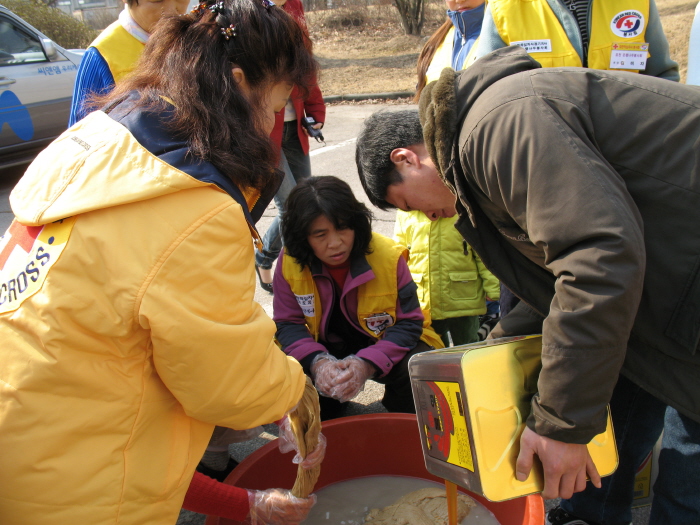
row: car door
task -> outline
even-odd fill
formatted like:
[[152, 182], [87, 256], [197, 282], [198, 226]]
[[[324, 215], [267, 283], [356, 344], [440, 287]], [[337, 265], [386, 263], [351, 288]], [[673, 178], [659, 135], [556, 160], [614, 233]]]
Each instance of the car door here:
[[[0, 12], [0, 119], [2, 127], [0, 131], [0, 155], [5, 163], [15, 157], [21, 157], [40, 149], [66, 129], [73, 87], [77, 66], [60, 54], [52, 42], [4, 12]], [[47, 56], [47, 49], [52, 55], [53, 62]]]

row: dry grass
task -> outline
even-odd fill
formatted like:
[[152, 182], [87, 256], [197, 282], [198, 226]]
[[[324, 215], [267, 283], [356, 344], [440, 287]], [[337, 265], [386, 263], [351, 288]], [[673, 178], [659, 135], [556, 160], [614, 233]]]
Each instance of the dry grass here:
[[[422, 37], [407, 36], [403, 34], [398, 11], [391, 5], [344, 7], [331, 10], [306, 12], [307, 21], [315, 47], [315, 51], [322, 68], [320, 83], [324, 95], [413, 91], [416, 83], [415, 67], [418, 55], [428, 36], [437, 29], [444, 19], [444, 0], [429, 0]], [[697, 0], [656, 0], [667, 37], [669, 41], [671, 56], [680, 64], [682, 81], [684, 82], [687, 68], [687, 52], [689, 33]]]
[[[416, 83], [415, 65], [420, 51], [428, 37], [441, 23], [445, 11], [437, 12], [431, 3], [423, 33], [428, 36], [418, 37], [404, 35], [397, 9], [390, 5], [382, 5], [357, 8], [342, 8], [326, 11], [307, 12], [307, 21], [322, 70], [320, 83], [324, 95], [413, 91]], [[358, 25], [352, 25], [353, 21], [361, 21]], [[445, 0], [439, 0], [443, 6]]]

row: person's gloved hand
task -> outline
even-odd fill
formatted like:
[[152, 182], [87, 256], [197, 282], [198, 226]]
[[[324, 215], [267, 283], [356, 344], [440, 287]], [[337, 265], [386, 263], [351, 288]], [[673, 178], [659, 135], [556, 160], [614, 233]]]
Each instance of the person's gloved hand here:
[[345, 371], [341, 361], [326, 352], [318, 355], [314, 358], [310, 367], [311, 375], [319, 394], [328, 397], [332, 397], [331, 392], [335, 386], [337, 377]]
[[299, 452], [299, 447], [288, 416], [286, 416], [277, 423], [279, 427], [279, 436], [278, 440], [280, 453], [285, 453], [294, 450], [296, 453], [292, 461], [295, 464], [301, 464], [302, 468], [309, 470], [320, 464], [325, 456], [327, 440], [323, 434], [319, 433], [318, 439], [318, 443], [314, 450], [307, 454], [306, 458], [302, 458]]
[[343, 371], [335, 379], [335, 383], [333, 388], [330, 392], [330, 396], [341, 402], [346, 402], [355, 397], [364, 387], [366, 381], [373, 376], [375, 370], [372, 364], [360, 358], [353, 354], [343, 359], [340, 364]]
[[270, 489], [262, 491], [247, 490], [250, 509], [249, 514], [249, 525], [295, 525], [305, 520], [310, 510], [316, 502], [316, 496], [313, 494], [304, 499], [293, 496], [291, 491], [283, 489]]

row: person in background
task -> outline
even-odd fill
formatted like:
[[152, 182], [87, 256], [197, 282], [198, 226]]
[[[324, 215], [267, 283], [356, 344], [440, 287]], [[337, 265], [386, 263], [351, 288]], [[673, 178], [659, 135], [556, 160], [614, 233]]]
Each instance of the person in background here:
[[438, 79], [443, 68], [451, 68], [455, 70], [465, 69], [476, 60], [476, 45], [480, 33], [484, 14], [484, 0], [446, 0], [447, 12], [447, 19], [428, 40], [422, 49], [417, 62], [417, 81], [415, 101], [419, 100], [421, 91], [426, 84]]
[[[492, 0], [487, 3], [481, 33], [475, 55], [478, 59], [494, 50], [513, 45], [520, 45], [543, 67], [588, 67], [593, 69], [628, 71], [675, 81], [680, 81], [678, 64], [670, 58], [669, 47], [654, 0], [534, 0], [525, 2], [520, 0]], [[628, 58], [631, 53], [637, 57]]]
[[[696, 88], [642, 75], [577, 68], [544, 69], [518, 45], [488, 54], [462, 73], [444, 70], [439, 80], [424, 89], [418, 111], [376, 113], [366, 119], [357, 142], [358, 173], [371, 202], [381, 208], [419, 209], [431, 217], [459, 215], [457, 227], [490, 270], [524, 300], [493, 329], [492, 338], [542, 333], [542, 368], [516, 465], [517, 479], [525, 481], [537, 454], [544, 467], [544, 498], [565, 498], [571, 509], [548, 514], [549, 524], [629, 524], [636, 471], [664, 431], [650, 524], [700, 523], [700, 404], [697, 308], [700, 303], [697, 266], [700, 255], [700, 234], [686, 226], [700, 221], [700, 93]], [[618, 470], [601, 482], [585, 445], [605, 428], [609, 402], [619, 455]]]
[[[307, 383], [302, 367], [274, 344], [275, 324], [255, 301], [254, 242], [260, 242], [254, 224], [274, 195], [281, 180], [269, 134], [294, 85], [304, 89], [317, 68], [308, 38], [293, 19], [266, 0], [228, 0], [200, 5], [192, 14], [163, 18], [146, 45], [138, 67], [102, 100], [102, 110], [92, 112], [53, 141], [32, 163], [9, 197], [15, 219], [0, 242], [0, 392], [0, 513], [3, 525], [87, 523], [167, 525], [175, 523], [199, 461], [216, 425], [232, 428], [249, 428], [279, 420], [299, 403]], [[289, 521], [298, 522], [313, 502], [288, 500], [297, 517]], [[263, 511], [256, 499], [246, 513]]]
[[421, 211], [397, 211], [394, 236], [400, 244], [407, 246], [410, 253], [408, 264], [411, 275], [418, 287], [418, 295], [422, 310], [430, 313], [432, 326], [446, 345], [450, 340], [454, 346], [479, 341], [480, 316], [487, 314], [486, 300], [499, 300], [499, 282], [485, 267], [479, 257], [464, 240], [455, 227], [453, 218], [442, 218], [432, 221]]
[[[625, 70], [679, 82], [680, 76], [677, 63], [671, 59], [668, 44], [654, 0], [536, 0], [524, 2], [519, 0], [491, 0], [486, 6], [481, 34], [474, 55], [475, 59], [501, 48], [511, 45], [520, 45], [543, 67], [571, 66], [607, 70]], [[500, 302], [500, 317], [506, 317], [521, 300], [501, 283]], [[624, 54], [637, 54], [636, 63], [631, 64], [629, 59], [620, 56]]]
[[443, 348], [442, 342], [430, 326], [430, 318], [421, 311], [414, 283], [406, 264], [407, 248], [371, 230], [371, 212], [355, 198], [349, 185], [336, 177], [324, 176], [304, 179], [290, 192], [282, 225], [285, 246], [275, 270], [274, 319], [277, 326], [276, 337], [284, 352], [298, 360], [319, 391], [322, 420], [340, 416], [346, 403], [360, 392], [369, 378], [386, 385], [382, 403], [389, 412], [415, 413], [407, 363], [412, 355], [433, 348]]
[[700, 85], [700, 2], [698, 2], [695, 11], [695, 13], [690, 33], [688, 52], [688, 63], [686, 84], [693, 85]]
[[[307, 95], [303, 97], [298, 89], [294, 88], [285, 109], [278, 114], [275, 127], [270, 137], [280, 149], [280, 161], [279, 168], [284, 171], [285, 177], [275, 197], [277, 213], [263, 237], [263, 249], [256, 253], [256, 270], [261, 288], [269, 293], [273, 293], [273, 272], [272, 267], [282, 248], [283, 240], [280, 229], [281, 218], [285, 208], [285, 203], [291, 189], [300, 181], [311, 176], [311, 166], [309, 152], [309, 135], [302, 122], [306, 116], [313, 118], [315, 122], [312, 127], [319, 130], [324, 126], [326, 110], [321, 91], [315, 81]], [[303, 7], [301, 0], [283, 0], [275, 3], [297, 20], [303, 29], [307, 31]]]
[[94, 95], [103, 95], [112, 90], [114, 86], [133, 70], [157, 22], [164, 16], [185, 14], [190, 0], [122, 0], [124, 7], [116, 21], [103, 30], [97, 38], [90, 44], [83, 57], [76, 76], [69, 118], [70, 127], [96, 108], [90, 104], [90, 97]]
[[[483, 265], [478, 257], [464, 241], [454, 226], [456, 218], [438, 218], [432, 221], [419, 211], [409, 211], [397, 210], [394, 236], [397, 240], [408, 247], [411, 254], [408, 262], [411, 273], [418, 286], [418, 294], [422, 309], [430, 312], [433, 327], [446, 344], [451, 339], [453, 345], [466, 344], [479, 340], [479, 331], [482, 325], [480, 317], [487, 314], [486, 300], [493, 303], [496, 308], [500, 292], [497, 281]], [[418, 78], [415, 100], [419, 100], [421, 91], [426, 84], [438, 79], [443, 68], [458, 70], [466, 69], [475, 59], [474, 47], [480, 33], [484, 10], [484, 0], [446, 0], [448, 20], [429, 38], [422, 50], [417, 64]]]

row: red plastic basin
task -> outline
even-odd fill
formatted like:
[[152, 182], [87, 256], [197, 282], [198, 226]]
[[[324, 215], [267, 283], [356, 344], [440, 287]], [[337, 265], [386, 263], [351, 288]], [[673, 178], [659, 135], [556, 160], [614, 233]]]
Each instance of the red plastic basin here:
[[[379, 413], [341, 418], [324, 422], [322, 431], [328, 442], [326, 455], [322, 465], [321, 473], [315, 488], [317, 490], [334, 483], [360, 477], [377, 475], [386, 476], [394, 475], [422, 478], [443, 483], [442, 479], [435, 477], [426, 470], [420, 441], [416, 415]], [[248, 456], [231, 473], [224, 482], [248, 489], [286, 488], [291, 489], [295, 481], [297, 466], [291, 463], [292, 454], [280, 454], [276, 441], [272, 441]], [[478, 495], [468, 493], [493, 513], [502, 525], [541, 525], [545, 523], [544, 502], [540, 495], [533, 495], [497, 503], [491, 502]], [[204, 525], [223, 525], [237, 523], [230, 520], [209, 516]]]

